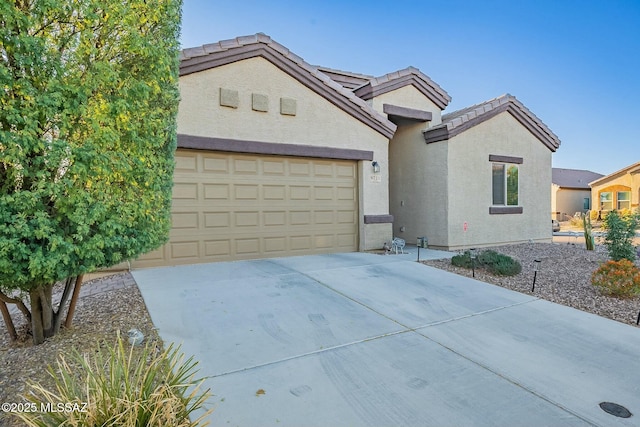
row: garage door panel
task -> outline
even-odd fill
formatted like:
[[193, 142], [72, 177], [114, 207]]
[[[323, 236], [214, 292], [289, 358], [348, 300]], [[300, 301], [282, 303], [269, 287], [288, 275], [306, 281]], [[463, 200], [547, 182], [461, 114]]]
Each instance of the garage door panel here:
[[311, 186], [290, 186], [290, 200], [300, 200], [307, 201], [311, 200]]
[[278, 253], [286, 253], [287, 249], [287, 241], [286, 237], [268, 237], [264, 239], [264, 249], [265, 253], [271, 254]]
[[260, 253], [260, 242], [258, 238], [244, 238], [235, 240], [236, 246], [236, 253], [240, 255], [253, 255], [258, 256]]
[[197, 158], [194, 156], [189, 156], [182, 155], [178, 156], [175, 156], [175, 170], [179, 172], [197, 172]]
[[259, 227], [259, 214], [258, 210], [253, 212], [234, 212], [234, 223], [236, 227], [243, 227], [241, 228], [250, 227]]
[[270, 211], [263, 213], [264, 222], [264, 226], [268, 227], [279, 226], [285, 226], [287, 222], [286, 221], [286, 211]]
[[203, 162], [203, 173], [219, 173], [228, 174], [230, 170], [229, 165], [229, 158], [226, 156], [217, 156], [208, 156], [204, 157]]
[[227, 228], [231, 226], [231, 212], [204, 212], [204, 229], [215, 228]]
[[190, 150], [177, 150], [172, 209], [172, 226], [169, 243], [162, 248], [145, 255], [133, 263], [134, 267], [143, 267], [291, 255], [295, 255], [357, 250], [358, 240], [357, 183], [357, 162], [271, 156], [263, 156]]
[[173, 199], [178, 199], [178, 200], [182, 199], [189, 200], [198, 200], [198, 185], [194, 183], [174, 183], [173, 192]]
[[207, 257], [222, 257], [226, 258], [231, 251], [231, 239], [217, 239], [213, 240], [204, 240], [204, 255]]
[[246, 185], [234, 185], [234, 191], [233, 193], [236, 200], [250, 200], [254, 201], [258, 199], [258, 192], [259, 186], [256, 184], [248, 184]]
[[314, 223], [318, 225], [332, 224], [335, 223], [335, 218], [334, 211], [315, 211], [314, 214]]
[[337, 242], [337, 246], [341, 248], [348, 248], [353, 247], [356, 243], [357, 245], [357, 235], [352, 233], [346, 233], [344, 234], [338, 234], [337, 237], [338, 241]]
[[355, 197], [355, 188], [353, 187], [338, 187], [337, 190], [337, 199], [340, 200], [344, 200], [353, 201]]
[[289, 161], [289, 172], [291, 176], [296, 176], [309, 177], [311, 171], [310, 168], [310, 161], [294, 160]]
[[[204, 192], [204, 200], [228, 200], [230, 193], [230, 184], [203, 184]], [[175, 193], [175, 186], [174, 191]]]
[[286, 200], [286, 194], [287, 186], [283, 185], [265, 185], [262, 187], [263, 191], [263, 200], [275, 201], [277, 200], [282, 201]]
[[258, 175], [258, 159], [254, 159], [250, 160], [246, 159], [234, 159], [234, 173], [237, 175]]
[[336, 176], [340, 178], [347, 178], [354, 179], [355, 181], [356, 175], [356, 168], [355, 168], [350, 165], [345, 165], [340, 164], [336, 165]]
[[315, 238], [315, 248], [321, 249], [325, 249], [332, 248], [335, 246], [334, 235], [332, 234], [327, 234], [323, 235], [316, 235]]
[[317, 201], [325, 201], [329, 200], [329, 201], [334, 199], [334, 188], [332, 187], [327, 186], [327, 187], [316, 186], [314, 189], [314, 195], [315, 195], [314, 199]]
[[334, 164], [326, 162], [328, 163], [318, 163], [314, 164], [314, 175], [317, 177], [333, 177], [335, 174], [333, 165]]
[[355, 214], [353, 211], [349, 210], [341, 210], [337, 212], [337, 223], [342, 224], [353, 224], [356, 220]]
[[169, 242], [170, 250], [170, 256], [175, 259], [198, 259], [200, 256], [199, 245], [199, 241], [193, 240], [194, 241], [176, 242]]
[[172, 228], [177, 229], [199, 229], [199, 216], [197, 212], [188, 212], [184, 213], [174, 212], [172, 215]]
[[271, 176], [285, 176], [285, 171], [286, 165], [284, 160], [264, 160], [262, 164], [263, 166], [263, 174]]

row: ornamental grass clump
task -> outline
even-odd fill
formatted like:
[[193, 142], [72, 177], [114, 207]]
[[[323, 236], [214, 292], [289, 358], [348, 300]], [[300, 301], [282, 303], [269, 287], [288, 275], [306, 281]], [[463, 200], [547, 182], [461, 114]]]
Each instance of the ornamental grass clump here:
[[618, 261], [610, 260], [602, 264], [592, 275], [591, 281], [593, 285], [600, 289], [603, 294], [614, 297], [623, 298], [630, 298], [640, 294], [640, 270], [630, 261], [626, 259], [622, 259]]
[[142, 348], [132, 346], [127, 350], [124, 342], [119, 336], [115, 346], [105, 351], [99, 348], [94, 355], [81, 355], [76, 353], [68, 360], [61, 354], [57, 363], [57, 370], [49, 367], [49, 371], [55, 382], [55, 388], [50, 390], [38, 384], [30, 383], [30, 391], [25, 397], [38, 411], [16, 413], [17, 417], [29, 427], [43, 427], [66, 426], [71, 427], [102, 426], [145, 427], [150, 426], [197, 427], [209, 424], [204, 419], [212, 410], [206, 412], [194, 421], [190, 421], [190, 414], [201, 409], [210, 394], [209, 390], [202, 391], [202, 380], [194, 380], [196, 363], [192, 357], [185, 361], [179, 347], [170, 346], [164, 351], [156, 350], [155, 343], [149, 343]]

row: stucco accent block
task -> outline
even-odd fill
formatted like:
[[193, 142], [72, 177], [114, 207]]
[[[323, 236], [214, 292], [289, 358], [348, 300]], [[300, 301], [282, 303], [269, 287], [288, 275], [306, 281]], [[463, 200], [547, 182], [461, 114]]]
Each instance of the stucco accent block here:
[[239, 95], [237, 90], [233, 90], [222, 88], [220, 88], [220, 106], [222, 106], [234, 108], [238, 108], [239, 104]]
[[515, 164], [523, 164], [523, 158], [521, 157], [506, 156], [500, 155], [489, 155], [489, 161], [494, 162], [499, 162]]
[[394, 218], [393, 215], [365, 215], [364, 218], [364, 223], [367, 224], [376, 224], [393, 223]]
[[257, 141], [238, 140], [212, 137], [204, 137], [182, 134], [178, 134], [178, 147], [183, 148], [204, 150], [211, 151], [221, 151], [243, 153], [274, 155], [294, 156], [346, 160], [373, 160], [373, 151], [350, 149], [344, 149], [332, 147], [312, 146], [294, 144], [272, 143]]
[[490, 207], [489, 209], [489, 213], [493, 215], [494, 214], [522, 214], [523, 212], [523, 208], [521, 207]]
[[269, 102], [268, 97], [267, 95], [259, 94], [254, 93], [253, 95], [252, 93], [252, 107], [253, 111], [268, 112], [269, 106]]
[[397, 117], [402, 118], [414, 120], [422, 122], [431, 121], [432, 119], [432, 113], [428, 111], [421, 110], [398, 106], [390, 104], [383, 104], [383, 112], [388, 114], [389, 118]]
[[281, 98], [280, 101], [280, 113], [283, 115], [288, 115], [295, 116], [297, 112], [297, 102], [295, 99], [287, 98]]

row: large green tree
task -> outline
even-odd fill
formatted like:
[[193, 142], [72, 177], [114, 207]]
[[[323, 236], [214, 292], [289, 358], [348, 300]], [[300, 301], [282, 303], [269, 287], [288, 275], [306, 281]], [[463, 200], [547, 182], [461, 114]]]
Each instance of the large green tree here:
[[170, 225], [170, 208], [178, 97], [179, 35], [181, 0], [2, 0], [0, 9], [0, 301], [16, 303], [30, 320], [34, 343], [40, 343], [58, 331], [63, 308], [52, 305], [52, 288], [56, 282], [66, 283], [65, 299], [75, 277], [98, 268], [110, 266], [157, 248], [166, 241]]

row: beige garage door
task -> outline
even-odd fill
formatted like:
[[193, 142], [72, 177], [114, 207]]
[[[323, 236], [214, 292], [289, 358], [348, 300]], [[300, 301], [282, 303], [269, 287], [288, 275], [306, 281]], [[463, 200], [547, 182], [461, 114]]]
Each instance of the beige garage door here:
[[176, 157], [170, 242], [159, 250], [149, 253], [131, 264], [136, 268], [157, 266], [322, 253], [356, 251], [358, 239], [357, 184], [357, 162], [351, 161], [240, 154], [187, 150], [177, 150]]

